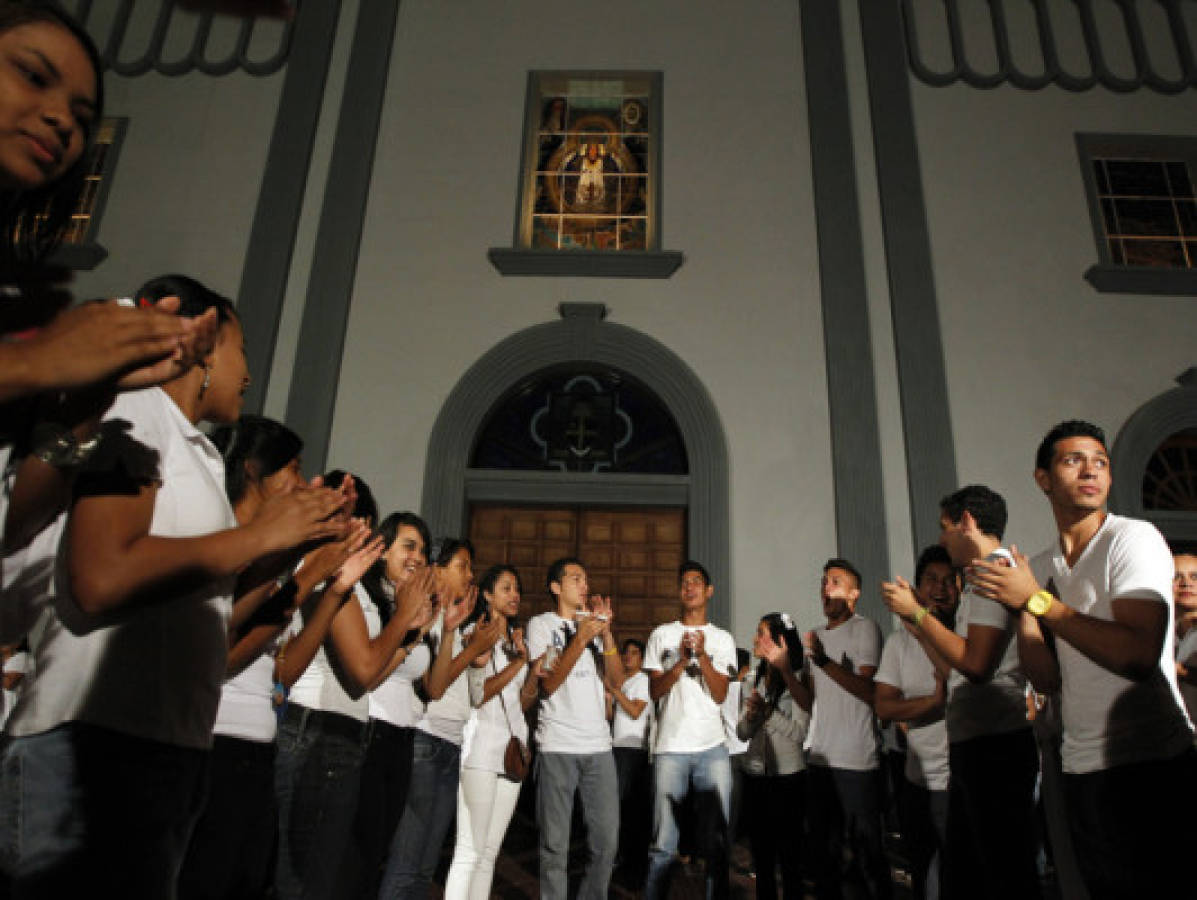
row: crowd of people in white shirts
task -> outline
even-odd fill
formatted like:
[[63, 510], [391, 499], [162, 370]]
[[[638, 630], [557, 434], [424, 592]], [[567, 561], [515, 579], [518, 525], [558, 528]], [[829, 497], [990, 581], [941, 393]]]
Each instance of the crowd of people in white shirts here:
[[[476, 578], [469, 541], [432, 536], [416, 513], [380, 514], [364, 481], [340, 470], [309, 482], [301, 472], [301, 440], [281, 423], [240, 413], [249, 373], [235, 304], [187, 276], [152, 278], [129, 299], [72, 306], [47, 262], [83, 189], [82, 159], [103, 106], [100, 57], [86, 32], [52, 6], [0, 2], [0, 289], [5, 302], [0, 364], [3, 545], [0, 596], [6, 723], [0, 753], [0, 896], [395, 898], [428, 896], [437, 862], [455, 821], [446, 897], [485, 898], [523, 782], [534, 782], [541, 897], [606, 897], [617, 859], [652, 899], [667, 896], [683, 843], [703, 858], [710, 896], [729, 894], [729, 846], [740, 822], [751, 843], [758, 895], [838, 897], [849, 880], [871, 897], [894, 891], [884, 838], [879, 720], [895, 724], [906, 747], [898, 814], [916, 896], [1021, 898], [1039, 896], [1037, 790], [1064, 897], [1167, 897], [1191, 895], [1180, 864], [1197, 827], [1162, 810], [1195, 808], [1197, 752], [1185, 703], [1197, 680], [1197, 556], [1171, 552], [1154, 526], [1107, 512], [1111, 467], [1104, 433], [1086, 422], [1061, 422], [1036, 451], [1034, 479], [1049, 501], [1059, 539], [1032, 560], [1004, 542], [1006, 503], [990, 488], [972, 484], [942, 499], [940, 546], [921, 555], [912, 584], [897, 576], [879, 589], [899, 625], [890, 637], [854, 610], [865, 585], [849, 560], [829, 559], [818, 591], [826, 623], [801, 635], [789, 611], [768, 613], [755, 629], [752, 667], [706, 612], [716, 586], [698, 561], [680, 566], [678, 620], [657, 626], [645, 644], [616, 645], [617, 603], [590, 593], [584, 561], [564, 557], [547, 568], [553, 608], [520, 625], [520, 575], [501, 563]], [[579, 797], [588, 855], [579, 883], [569, 883], [570, 833]], [[191, 0], [191, 6], [238, 7], [232, 0]]]

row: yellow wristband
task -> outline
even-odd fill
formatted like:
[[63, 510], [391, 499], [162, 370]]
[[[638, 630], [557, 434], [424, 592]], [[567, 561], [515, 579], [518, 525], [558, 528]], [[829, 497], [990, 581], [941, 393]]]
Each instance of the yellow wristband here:
[[615, 648], [611, 648], [611, 649], [603, 651], [603, 655], [614, 655], [618, 653], [618, 650]]
[[923, 620], [929, 612], [927, 608], [921, 606], [912, 617], [913, 623], [916, 627], [920, 627]]

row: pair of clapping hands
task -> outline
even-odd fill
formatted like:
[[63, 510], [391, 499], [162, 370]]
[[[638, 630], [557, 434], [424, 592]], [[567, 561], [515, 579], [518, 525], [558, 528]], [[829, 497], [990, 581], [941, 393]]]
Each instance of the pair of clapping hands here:
[[[965, 569], [966, 580], [978, 596], [998, 602], [1015, 612], [1022, 611], [1030, 597], [1040, 589], [1026, 557], [1013, 545], [1011, 549], [1012, 562], [1004, 558], [973, 560]], [[901, 619], [908, 629], [913, 627], [914, 618], [924, 607], [911, 585], [899, 575], [892, 581], [882, 582], [881, 595], [887, 608]]]
[[589, 597], [584, 608], [577, 610], [575, 614], [579, 634], [584, 642], [588, 643], [595, 638], [605, 633], [609, 633], [614, 618], [611, 598], [595, 594]]

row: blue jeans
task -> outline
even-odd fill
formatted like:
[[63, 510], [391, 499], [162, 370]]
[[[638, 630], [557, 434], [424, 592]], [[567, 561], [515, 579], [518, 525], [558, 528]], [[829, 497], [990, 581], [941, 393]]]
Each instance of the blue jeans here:
[[590, 857], [576, 897], [580, 900], [602, 900], [606, 898], [617, 849], [619, 828], [618, 784], [613, 754], [608, 751], [594, 754], [541, 753], [536, 761], [537, 805], [540, 845], [540, 895], [543, 900], [566, 900], [568, 885], [567, 868], [570, 831], [575, 790], [580, 793]]
[[725, 743], [702, 751], [656, 754], [653, 763], [655, 788], [654, 792], [653, 837], [644, 895], [647, 900], [668, 897], [670, 872], [677, 849], [679, 837], [677, 814], [690, 791], [694, 790], [698, 823], [699, 846], [707, 860], [707, 897], [727, 897], [729, 889], [727, 855], [732, 779], [729, 755]]
[[275, 787], [279, 813], [279, 843], [275, 879], [277, 895], [282, 900], [342, 897], [337, 876], [353, 824], [364, 752], [359, 722], [343, 715], [317, 712], [292, 703], [278, 730]]
[[176, 883], [185, 848], [205, 797], [208, 751], [169, 745], [78, 722], [62, 725], [41, 734], [10, 739], [0, 756], [0, 870], [4, 875], [0, 895], [23, 898], [96, 896], [166, 900], [176, 897]]
[[383, 900], [399, 900], [403, 898], [417, 898], [423, 900], [429, 896], [432, 877], [455, 812], [460, 767], [460, 746], [418, 730], [414, 734], [411, 779], [401, 820], [391, 844], [379, 897]]

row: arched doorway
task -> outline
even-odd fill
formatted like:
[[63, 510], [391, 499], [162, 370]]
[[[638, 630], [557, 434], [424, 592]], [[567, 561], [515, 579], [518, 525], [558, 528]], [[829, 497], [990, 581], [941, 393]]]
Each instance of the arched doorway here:
[[[724, 627], [730, 626], [731, 573], [728, 468], [726, 443], [721, 423], [705, 386], [678, 356], [655, 340], [629, 327], [605, 322], [606, 308], [600, 304], [561, 304], [559, 321], [533, 326], [504, 339], [471, 366], [451, 391], [434, 425], [429, 441], [422, 506], [431, 527], [438, 532], [465, 533], [471, 504], [486, 503], [533, 507], [684, 508], [687, 553], [707, 565], [717, 586], [710, 618]], [[685, 475], [610, 471], [534, 471], [526, 469], [484, 469], [471, 466], [478, 437], [491, 413], [515, 385], [542, 372], [591, 367], [627, 375], [652, 393], [669, 413], [681, 437], [689, 469]]]

